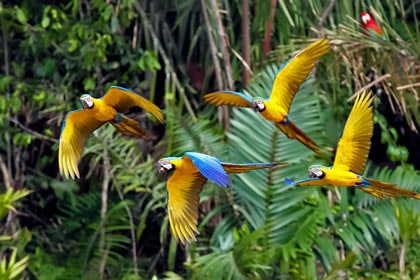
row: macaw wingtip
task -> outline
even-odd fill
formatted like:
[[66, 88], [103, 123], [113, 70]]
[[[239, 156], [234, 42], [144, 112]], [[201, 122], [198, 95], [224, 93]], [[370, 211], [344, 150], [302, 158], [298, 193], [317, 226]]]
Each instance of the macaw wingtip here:
[[230, 182], [228, 183], [222, 184], [222, 187], [227, 188], [231, 187], [230, 186]]

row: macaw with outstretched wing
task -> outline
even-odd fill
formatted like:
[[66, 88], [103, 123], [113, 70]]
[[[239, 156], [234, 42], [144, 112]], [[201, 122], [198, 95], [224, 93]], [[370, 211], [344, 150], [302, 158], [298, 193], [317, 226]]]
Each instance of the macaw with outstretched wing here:
[[64, 175], [67, 178], [71, 177], [73, 179], [80, 177], [77, 165], [80, 159], [83, 149], [86, 140], [92, 132], [109, 121], [117, 130], [127, 136], [131, 136], [143, 138], [149, 140], [148, 136], [137, 121], [129, 118], [123, 114], [133, 107], [138, 107], [142, 108], [153, 115], [158, 121], [163, 122], [164, 118], [159, 108], [153, 103], [141, 96], [125, 88], [115, 86], [111, 86], [103, 97], [99, 99], [91, 97], [89, 94], [83, 94], [80, 98], [83, 108], [68, 112], [66, 115], [62, 125], [59, 143], [59, 153], [58, 157], [60, 174]]
[[309, 178], [301, 180], [295, 182], [289, 179], [285, 180], [287, 184], [295, 184], [301, 186], [312, 186], [333, 185], [341, 187], [355, 187], [372, 195], [383, 200], [385, 196], [398, 197], [408, 197], [420, 199], [420, 194], [404, 189], [400, 188], [393, 184], [382, 182], [362, 176], [366, 163], [371, 144], [370, 140], [373, 132], [373, 121], [372, 104], [374, 97], [371, 93], [363, 92], [357, 96], [354, 105], [348, 118], [341, 138], [338, 143], [335, 159], [332, 167], [328, 167], [320, 165], [313, 165], [309, 167]]
[[252, 108], [259, 113], [266, 119], [275, 123], [278, 128], [290, 139], [296, 139], [309, 148], [317, 153], [319, 152], [319, 146], [308, 136], [292, 122], [288, 114], [292, 101], [298, 90], [301, 84], [306, 78], [321, 56], [329, 52], [329, 41], [325, 39], [321, 39], [316, 41], [287, 61], [282, 65], [275, 79], [270, 97], [269, 99], [253, 98], [239, 92], [229, 91], [222, 91], [210, 93], [204, 96], [204, 100], [209, 103], [217, 106], [226, 105]]
[[253, 170], [267, 168], [279, 165], [285, 165], [286, 163], [279, 162], [238, 164], [221, 162], [218, 158], [201, 153], [191, 152], [187, 152], [181, 157], [169, 157], [160, 159], [157, 164], [158, 173], [166, 173], [173, 171], [167, 182], [168, 203], [168, 212], [170, 225], [172, 233], [176, 240], [184, 244], [193, 240], [196, 241], [195, 233], [199, 233], [197, 226], [199, 202], [199, 196], [207, 180], [211, 180], [219, 186], [228, 187], [231, 183], [227, 173], [239, 173], [248, 172]]

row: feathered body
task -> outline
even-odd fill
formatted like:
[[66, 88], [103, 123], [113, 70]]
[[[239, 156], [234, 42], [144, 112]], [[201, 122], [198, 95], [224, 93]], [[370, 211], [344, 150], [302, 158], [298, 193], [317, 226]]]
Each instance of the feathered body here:
[[367, 35], [371, 37], [371, 39], [375, 40], [380, 39], [385, 39], [384, 34], [382, 30], [376, 22], [374, 18], [367, 12], [362, 12], [360, 15], [361, 24], [363, 29], [366, 34]]
[[191, 152], [187, 152], [183, 157], [169, 157], [159, 160], [157, 164], [158, 172], [163, 173], [172, 172], [167, 182], [168, 204], [168, 212], [170, 225], [172, 233], [177, 240], [183, 243], [194, 241], [196, 240], [195, 234], [199, 233], [197, 226], [198, 217], [199, 197], [205, 183], [210, 180], [220, 186], [228, 187], [231, 183], [227, 173], [241, 173], [253, 170], [267, 168], [279, 165], [284, 165], [285, 163], [276, 162], [266, 163], [254, 163], [238, 164], [221, 162], [218, 158], [199, 153]]
[[341, 187], [355, 187], [372, 195], [381, 199], [385, 199], [385, 196], [398, 197], [404, 196], [413, 198], [420, 199], [420, 194], [397, 187], [396, 185], [378, 181], [370, 178], [366, 178], [362, 176], [366, 163], [371, 143], [370, 142], [373, 131], [373, 122], [372, 103], [375, 96], [365, 92], [358, 95], [346, 123], [341, 139], [339, 140], [335, 159], [332, 167], [328, 167], [320, 165], [314, 165], [309, 168], [309, 178], [301, 180], [295, 182], [287, 178], [285, 183], [303, 186], [310, 186], [333, 185]]
[[146, 99], [127, 89], [121, 87], [111, 86], [103, 98], [98, 99], [94, 98], [87, 94], [82, 95], [80, 99], [84, 108], [67, 113], [62, 125], [59, 143], [59, 172], [67, 178], [71, 177], [73, 179], [80, 176], [77, 166], [81, 156], [83, 149], [86, 140], [92, 132], [106, 123], [110, 123], [120, 132], [127, 136], [139, 137], [148, 140], [148, 136], [138, 122], [122, 114], [133, 107], [139, 107], [144, 109], [156, 117], [159, 121], [163, 122], [163, 116], [160, 110], [157, 106]]
[[222, 91], [210, 93], [204, 96], [204, 100], [209, 103], [217, 106], [224, 105], [253, 108], [263, 116], [266, 120], [274, 122], [281, 131], [286, 134], [288, 138], [296, 139], [309, 148], [318, 153], [319, 151], [319, 146], [290, 120], [288, 114], [292, 101], [298, 90], [301, 84], [306, 78], [321, 56], [329, 52], [329, 44], [328, 40], [322, 39], [316, 41], [287, 61], [281, 66], [274, 82], [271, 94], [269, 99], [256, 98], [252, 98], [242, 93], [231, 91]]

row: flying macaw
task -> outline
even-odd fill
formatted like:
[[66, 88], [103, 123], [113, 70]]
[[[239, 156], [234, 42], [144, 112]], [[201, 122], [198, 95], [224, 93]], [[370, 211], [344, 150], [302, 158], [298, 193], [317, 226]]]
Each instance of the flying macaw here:
[[385, 36], [382, 30], [378, 25], [373, 17], [367, 12], [363, 12], [360, 14], [361, 24], [363, 29], [366, 34], [367, 35], [373, 40], [375, 40], [380, 39], [385, 40]]
[[163, 122], [163, 116], [159, 108], [148, 100], [127, 89], [116, 86], [111, 86], [103, 97], [99, 99], [91, 97], [89, 94], [83, 94], [80, 98], [83, 108], [68, 112], [66, 115], [62, 125], [59, 143], [59, 153], [58, 157], [60, 174], [67, 178], [71, 177], [73, 179], [80, 177], [77, 166], [86, 140], [92, 132], [107, 122], [111, 123], [117, 130], [127, 136], [133, 136], [143, 138], [148, 140], [148, 137], [138, 122], [125, 116], [123, 113], [134, 107], [139, 107], [144, 109], [153, 115], [161, 122]]
[[253, 170], [267, 168], [279, 165], [283, 165], [288, 164], [282, 162], [237, 164], [221, 162], [218, 158], [204, 154], [195, 152], [187, 152], [181, 157], [168, 157], [160, 159], [157, 164], [157, 168], [160, 174], [174, 171], [167, 182], [168, 206], [169, 220], [172, 233], [176, 240], [180, 241], [184, 244], [193, 240], [196, 241], [195, 233], [200, 234], [197, 228], [199, 196], [207, 180], [211, 180], [219, 186], [228, 187], [231, 183], [227, 173], [241, 173]]
[[204, 96], [204, 100], [209, 103], [217, 106], [224, 105], [253, 108], [255, 111], [260, 113], [266, 120], [274, 122], [279, 129], [290, 139], [296, 139], [315, 152], [319, 153], [319, 146], [292, 122], [288, 114], [292, 101], [302, 83], [313, 68], [318, 59], [329, 51], [329, 44], [328, 40], [322, 39], [316, 41], [287, 61], [282, 65], [274, 81], [270, 99], [252, 98], [240, 92], [228, 91], [222, 91], [210, 93]]
[[332, 167], [328, 167], [320, 165], [313, 165], [309, 167], [309, 178], [301, 180], [295, 182], [287, 178], [285, 180], [287, 184], [295, 184], [301, 186], [311, 186], [334, 185], [341, 187], [355, 187], [376, 197], [383, 200], [384, 196], [399, 197], [403, 196], [420, 199], [420, 194], [405, 189], [399, 188], [394, 184], [387, 183], [364, 177], [361, 174], [363, 173], [371, 144], [370, 141], [373, 131], [373, 121], [372, 104], [374, 97], [370, 92], [363, 92], [357, 96], [353, 107], [347, 120], [341, 139], [339, 140], [335, 159]]

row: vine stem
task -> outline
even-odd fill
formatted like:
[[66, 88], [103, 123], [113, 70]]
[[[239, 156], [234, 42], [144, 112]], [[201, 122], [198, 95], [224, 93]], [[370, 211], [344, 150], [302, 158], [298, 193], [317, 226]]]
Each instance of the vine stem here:
[[[138, 274], [138, 268], [137, 247], [136, 236], [134, 226], [134, 221], [133, 216], [128, 206], [124, 204], [124, 209], [126, 210], [130, 223], [130, 233], [132, 248], [131, 246], [132, 255], [132, 259], [134, 272], [137, 276]], [[119, 187], [114, 188], [117, 190], [118, 195], [121, 200], [124, 200], [124, 196]]]
[[321, 31], [320, 35], [323, 36], [323, 29], [322, 31], [323, 25], [327, 19], [327, 18], [331, 13], [336, 3], [336, 0], [330, 0], [330, 2], [324, 11], [318, 23], [318, 27]]
[[166, 53], [148, 18], [147, 17], [146, 13], [143, 8], [140, 4], [136, 4], [134, 7], [136, 11], [140, 16], [142, 20], [144, 27], [149, 31], [151, 38], [152, 36], [153, 41], [156, 45], [157, 49], [163, 60], [167, 71], [171, 73], [170, 77], [173, 78], [176, 87], [179, 93], [182, 97], [185, 102], [185, 106], [187, 110], [191, 116], [194, 122], [196, 122], [197, 118], [187, 97], [184, 88], [181, 84], [173, 68], [169, 58]]
[[103, 149], [104, 147], [103, 158], [103, 172], [104, 176], [102, 184], [101, 203], [101, 211], [100, 213], [102, 222], [102, 226], [100, 234], [99, 247], [102, 252], [102, 256], [101, 261], [99, 267], [99, 279], [104, 279], [104, 274], [106, 263], [106, 261], [108, 254], [105, 254], [105, 218], [106, 218], [108, 203], [107, 205], [108, 193], [108, 188], [110, 180], [110, 164], [107, 146], [104, 142]]
[[[0, 17], [0, 23], [1, 21], [3, 39], [4, 61], [4, 72], [6, 76], [10, 76], [10, 63], [8, 43], [8, 30], [6, 30], [6, 23], [5, 25], [3, 17]], [[12, 187], [14, 183], [13, 184], [12, 165], [12, 158], [13, 150], [12, 144], [10, 138], [10, 134], [7, 130], [5, 140], [6, 138], [6, 159], [7, 157], [6, 164], [6, 169], [3, 170], [2, 166], [2, 173], [7, 172], [8, 174], [7, 176], [10, 180], [10, 187]], [[6, 91], [6, 99], [9, 100], [10, 98], [10, 87], [8, 84]], [[9, 107], [7, 110], [8, 115], [11, 116], [11, 111]], [[6, 125], [8, 125], [8, 120], [6, 120]]]
[[[219, 5], [217, 0], [210, 0], [210, 6], [215, 23], [218, 37], [219, 45], [220, 50], [222, 55], [227, 84], [227, 89], [234, 90], [234, 83], [232, 75], [232, 70], [230, 60], [230, 55], [228, 50], [229, 46], [229, 40], [224, 30], [224, 27], [221, 19]], [[229, 112], [227, 106], [222, 106], [221, 109], [222, 121], [226, 130], [230, 130]]]
[[399, 265], [400, 279], [402, 280], [406, 279], [405, 274], [405, 260], [407, 245], [404, 241], [403, 244], [402, 243], [399, 259]]
[[[222, 72], [219, 59], [217, 53], [218, 52], [214, 37], [212, 32], [213, 28], [209, 18], [209, 14], [208, 14], [206, 2], [205, 0], [201, 0], [201, 5], [205, 23], [206, 27], [206, 32], [208, 37], [210, 50], [212, 58], [216, 78], [218, 87], [221, 90], [225, 88], [223, 81]], [[223, 105], [218, 108], [219, 117], [219, 121], [223, 123], [225, 129], [229, 131], [230, 127], [228, 107]], [[218, 9], [212, 11], [212, 14], [218, 13]], [[223, 37], [218, 38], [223, 41]], [[212, 5], [213, 9], [215, 7]], [[230, 90], [232, 88], [229, 86]], [[216, 15], [213, 16], [216, 17]], [[217, 8], [217, 3], [216, 6]]]
[[[249, 4], [248, 0], [242, 0], [242, 38], [243, 36], [242, 45], [242, 53], [244, 60], [248, 66], [250, 66], [250, 44], [249, 23]], [[245, 86], [247, 87], [249, 86], [250, 78], [250, 74], [249, 68], [245, 67], [244, 67], [243, 74], [243, 81]]]

